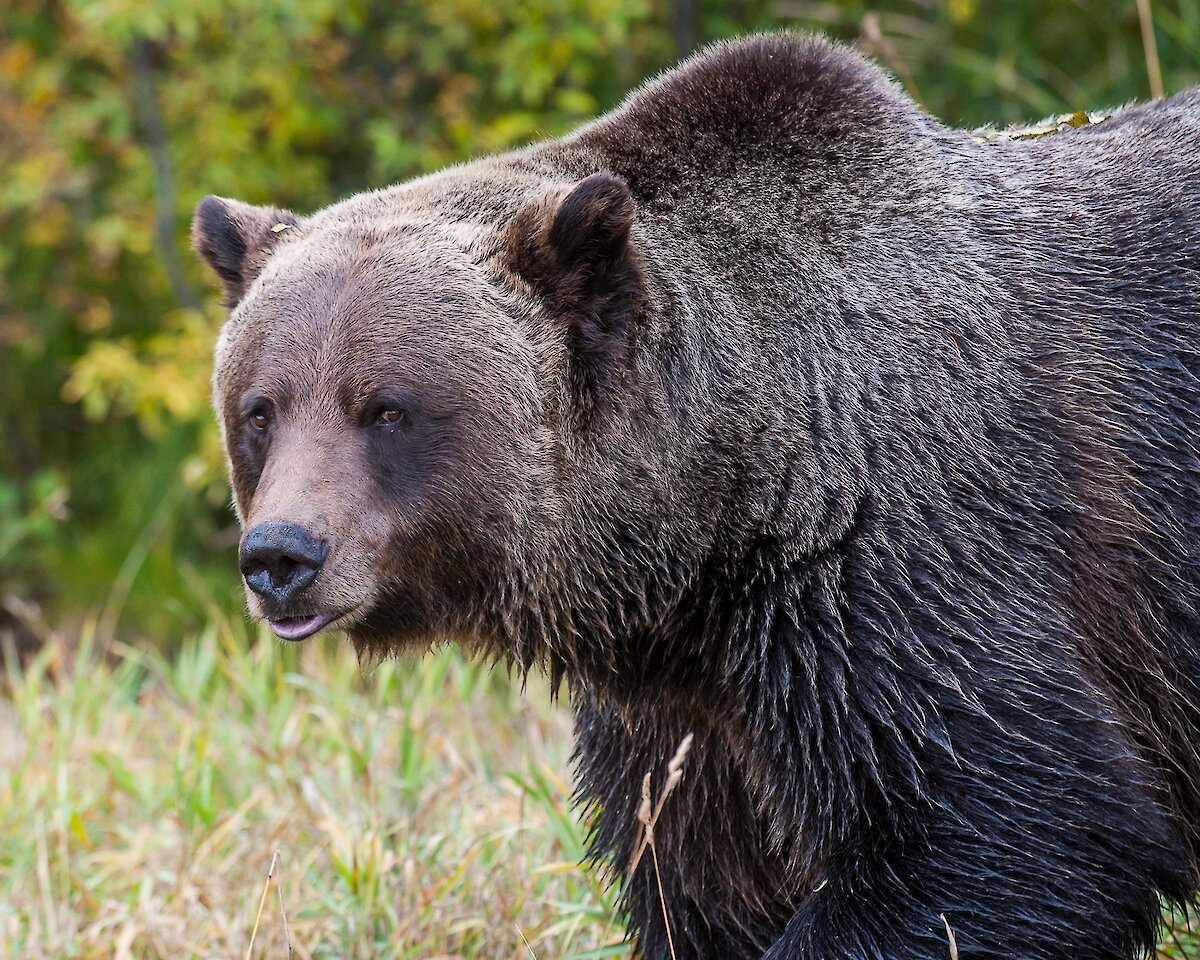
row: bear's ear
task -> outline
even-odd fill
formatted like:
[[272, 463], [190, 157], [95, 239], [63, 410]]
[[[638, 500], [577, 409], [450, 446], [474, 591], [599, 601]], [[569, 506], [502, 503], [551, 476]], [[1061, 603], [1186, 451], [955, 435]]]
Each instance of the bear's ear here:
[[209, 195], [196, 206], [192, 227], [192, 239], [194, 248], [219, 276], [224, 284], [226, 306], [232, 309], [239, 302], [264, 265], [271, 250], [284, 235], [299, 228], [300, 222], [294, 214], [277, 208], [256, 206], [229, 199]]
[[545, 309], [562, 322], [568, 332], [572, 349], [572, 378], [584, 407], [591, 408], [611, 398], [624, 377], [635, 319], [646, 302], [646, 285], [639, 257], [629, 235], [635, 219], [635, 201], [625, 180], [604, 171], [590, 176], [565, 192], [555, 190], [526, 205], [513, 219], [506, 241], [509, 265], [533, 287]]

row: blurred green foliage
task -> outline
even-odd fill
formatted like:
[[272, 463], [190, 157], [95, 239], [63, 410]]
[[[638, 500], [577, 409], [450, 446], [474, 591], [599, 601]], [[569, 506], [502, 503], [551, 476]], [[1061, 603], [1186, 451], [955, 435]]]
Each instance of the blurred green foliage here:
[[[204, 194], [216, 193], [308, 211], [354, 191], [377, 187], [470, 157], [559, 133], [611, 106], [631, 87], [710, 39], [766, 28], [816, 30], [859, 43], [896, 73], [926, 108], [951, 123], [1009, 122], [1147, 97], [1151, 90], [1144, 32], [1135, 0], [938, 0], [815, 2], [796, 0], [428, 0], [5, 0], [0, 9], [0, 595], [32, 599], [56, 616], [98, 614], [105, 630], [169, 641], [200, 618], [206, 605], [239, 603], [231, 551], [236, 540], [218, 441], [208, 408], [209, 351], [220, 320], [214, 285], [185, 248], [191, 209]], [[1153, 35], [1167, 92], [1200, 81], [1200, 0], [1154, 0]]]

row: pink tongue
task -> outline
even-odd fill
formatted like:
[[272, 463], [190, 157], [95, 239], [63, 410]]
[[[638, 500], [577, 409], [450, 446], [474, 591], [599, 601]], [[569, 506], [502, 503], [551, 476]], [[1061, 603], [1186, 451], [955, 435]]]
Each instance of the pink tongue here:
[[316, 632], [328, 622], [328, 618], [320, 614], [307, 617], [286, 618], [278, 620], [271, 620], [270, 625], [274, 632], [280, 637], [287, 640], [295, 640], [302, 639]]

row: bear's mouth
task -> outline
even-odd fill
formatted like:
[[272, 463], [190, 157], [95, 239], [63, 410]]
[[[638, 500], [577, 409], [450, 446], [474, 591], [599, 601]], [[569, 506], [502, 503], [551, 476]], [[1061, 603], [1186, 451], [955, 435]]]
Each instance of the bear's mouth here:
[[316, 633], [328, 625], [340, 615], [336, 613], [302, 616], [273, 619], [268, 620], [271, 628], [280, 638], [291, 641], [300, 641]]

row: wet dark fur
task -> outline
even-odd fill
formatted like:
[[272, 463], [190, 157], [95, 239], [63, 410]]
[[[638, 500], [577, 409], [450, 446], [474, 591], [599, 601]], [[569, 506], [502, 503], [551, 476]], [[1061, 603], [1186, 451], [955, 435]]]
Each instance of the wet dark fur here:
[[[664, 762], [687, 729], [702, 737], [689, 776], [657, 834], [678, 955], [710, 957], [947, 957], [947, 919], [964, 957], [1125, 957], [1151, 945], [1158, 892], [1182, 900], [1193, 890], [1200, 810], [1200, 660], [1197, 430], [1200, 322], [1200, 99], [1194, 91], [1097, 126], [1033, 142], [982, 144], [933, 124], [859, 61], [819, 45], [771, 40], [725, 50], [653, 86], [578, 138], [629, 184], [641, 211], [639, 245], [684, 287], [669, 314], [666, 385], [697, 377], [684, 406], [706, 435], [694, 448], [694, 475], [721, 478], [725, 516], [677, 624], [628, 642], [652, 662], [578, 685], [581, 793], [602, 804], [597, 846], [624, 863], [634, 835], [639, 773]], [[657, 893], [644, 864], [629, 893], [647, 956], [668, 956]]]
[[[658, 863], [678, 959], [947, 958], [949, 924], [961, 958], [1115, 960], [1145, 953], [1153, 943], [1159, 896], [1181, 903], [1196, 889], [1200, 830], [1200, 478], [1195, 425], [1200, 398], [1200, 96], [1195, 91], [1039, 140], [984, 142], [925, 117], [871, 64], [814, 39], [770, 38], [719, 47], [636, 93], [627, 104], [570, 137], [449, 173], [410, 201], [404, 192], [364, 197], [354, 216], [396, 207], [477, 230], [473, 254], [536, 358], [541, 395], [528, 399], [549, 437], [533, 490], [553, 486], [555, 508], [510, 521], [511, 555], [398, 606], [383, 600], [351, 631], [363, 649], [392, 650], [420, 606], [427, 634], [460, 632], [490, 651], [565, 677], [577, 715], [579, 797], [597, 805], [594, 854], [622, 875], [640, 831], [635, 815], [646, 770], [657, 778], [687, 731], [697, 739], [656, 832]], [[634, 931], [646, 958], [670, 956], [652, 864], [647, 857], [624, 883]], [[471, 517], [458, 515], [447, 550], [468, 558]]]

